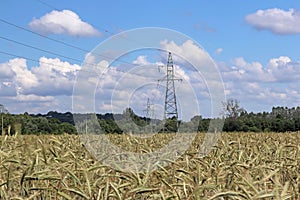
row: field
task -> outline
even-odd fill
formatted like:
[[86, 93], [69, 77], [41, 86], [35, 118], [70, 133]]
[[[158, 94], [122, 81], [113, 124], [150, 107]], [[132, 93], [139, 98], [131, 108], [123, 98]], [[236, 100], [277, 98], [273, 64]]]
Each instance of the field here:
[[[203, 158], [198, 157], [199, 146], [202, 142], [204, 134], [198, 134], [190, 149], [179, 159], [166, 166], [152, 172], [139, 173], [119, 171], [104, 165], [89, 154], [81, 143], [79, 137], [75, 135], [34, 135], [0, 136], [0, 199], [143, 199], [281, 199], [300, 199], [300, 132], [293, 133], [223, 133], [220, 140], [209, 155]], [[150, 140], [135, 140], [126, 135], [115, 135], [110, 137], [114, 142], [129, 148], [128, 141], [140, 143], [137, 152], [144, 152], [150, 148], [156, 149], [162, 144], [157, 144]], [[157, 141], [165, 142], [167, 136], [162, 133], [155, 136]]]

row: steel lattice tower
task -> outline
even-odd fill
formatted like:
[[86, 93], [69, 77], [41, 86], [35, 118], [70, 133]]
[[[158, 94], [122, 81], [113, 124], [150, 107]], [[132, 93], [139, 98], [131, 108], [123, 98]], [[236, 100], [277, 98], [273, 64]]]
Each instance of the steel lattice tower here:
[[182, 79], [175, 78], [174, 71], [174, 67], [171, 52], [169, 52], [168, 56], [168, 60], [166, 68], [167, 68], [167, 74], [164, 78], [159, 80], [160, 81], [166, 81], [166, 90], [165, 97], [164, 116], [164, 120], [169, 119], [174, 117], [177, 119], [178, 119], [178, 115], [176, 99], [175, 86], [174, 80], [178, 80], [182, 81]]
[[151, 107], [152, 103], [151, 105], [150, 100], [148, 97], [147, 101], [146, 110], [144, 110], [146, 113], [146, 118], [150, 119], [151, 117]]
[[150, 126], [150, 130], [147, 131], [150, 131], [152, 134], [153, 130], [153, 120], [152, 122], [154, 115], [154, 109], [152, 107], [153, 104], [150, 103], [150, 99], [148, 97], [147, 101], [146, 110], [144, 110], [146, 119], [146, 126]]

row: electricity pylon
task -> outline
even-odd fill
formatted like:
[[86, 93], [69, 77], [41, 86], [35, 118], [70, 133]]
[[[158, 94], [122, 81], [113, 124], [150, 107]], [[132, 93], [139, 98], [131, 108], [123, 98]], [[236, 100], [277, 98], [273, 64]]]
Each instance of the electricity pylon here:
[[[153, 129], [152, 125], [153, 126], [152, 122], [154, 115], [154, 109], [152, 107], [153, 104], [150, 103], [150, 99], [148, 97], [147, 101], [146, 110], [144, 110], [145, 114], [146, 120], [147, 125], [145, 126], [149, 125], [150, 127], [150, 130], [148, 130], [152, 133], [153, 132], [152, 127]], [[149, 121], [149, 124], [148, 123]]]
[[146, 114], [146, 118], [148, 119], [152, 118], [151, 117], [152, 112], [151, 114], [152, 108], [151, 110], [152, 103], [151, 105], [150, 100], [148, 97], [147, 101], [146, 110], [144, 110], [145, 114]]
[[[174, 81], [182, 81], [182, 79], [176, 78], [174, 74], [174, 67], [171, 52], [169, 52], [168, 56], [168, 60], [166, 68], [166, 72], [167, 72], [166, 76], [158, 81], [166, 81], [165, 103], [164, 108], [164, 119], [165, 121], [168, 119], [172, 119], [175, 117], [176, 120], [178, 120], [178, 114], [176, 98], [175, 85]], [[177, 126], [178, 128], [178, 123]]]

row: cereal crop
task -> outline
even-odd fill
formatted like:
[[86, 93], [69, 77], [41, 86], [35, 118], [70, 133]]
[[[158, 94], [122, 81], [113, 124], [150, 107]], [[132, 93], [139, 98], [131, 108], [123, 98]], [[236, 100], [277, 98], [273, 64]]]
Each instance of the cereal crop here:
[[[170, 165], [162, 167], [155, 171], [142, 173], [134, 172], [126, 172], [109, 167], [98, 161], [87, 151], [77, 135], [32, 135], [0, 136], [0, 199], [85, 199], [89, 200], [116, 199], [196, 199], [300, 199], [300, 132], [282, 133], [237, 133], [223, 133], [218, 143], [206, 157], [199, 157], [198, 153], [204, 134], [199, 133], [185, 154], [175, 161], [170, 161]], [[130, 150], [130, 141], [138, 144], [139, 148], [133, 150], [141, 153], [159, 148], [173, 135], [155, 134], [155, 140], [147, 139], [137, 139], [125, 134], [110, 136], [112, 141]]]

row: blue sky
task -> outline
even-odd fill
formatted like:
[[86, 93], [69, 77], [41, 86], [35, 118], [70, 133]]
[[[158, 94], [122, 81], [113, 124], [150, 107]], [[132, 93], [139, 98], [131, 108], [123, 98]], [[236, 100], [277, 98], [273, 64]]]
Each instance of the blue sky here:
[[[299, 73], [300, 69], [300, 27], [300, 2], [291, 0], [273, 1], [261, 1], [257, 0], [249, 1], [234, 0], [228, 1], [190, 1], [186, 2], [164, 1], [74, 1], [57, 0], [49, 1], [28, 0], [24, 1], [11, 0], [1, 2], [0, 11], [0, 52], [0, 73], [0, 101], [11, 113], [36, 112], [46, 113], [50, 110], [55, 110], [63, 112], [72, 110], [72, 94], [74, 82], [83, 62], [87, 57], [87, 53], [114, 34], [131, 29], [147, 27], [158, 27], [172, 29], [187, 35], [202, 46], [210, 55], [218, 66], [223, 80], [227, 98], [236, 98], [246, 110], [250, 112], [270, 111], [273, 106], [287, 106], [291, 107], [300, 105]], [[151, 58], [153, 54], [146, 56], [149, 62], [162, 62], [161, 54]], [[137, 55], [143, 57], [142, 53], [125, 57], [127, 62], [137, 62]], [[30, 45], [39, 49], [29, 48], [15, 42]], [[32, 32], [46, 36], [60, 42], [55, 42]], [[63, 45], [62, 42], [73, 45], [78, 48]], [[25, 31], [17, 27], [22, 27], [33, 32]], [[53, 23], [46, 22], [46, 16]], [[209, 110], [203, 110], [206, 116]], [[5, 55], [5, 53], [13, 54], [13, 56]], [[107, 110], [99, 108], [99, 112]]]

